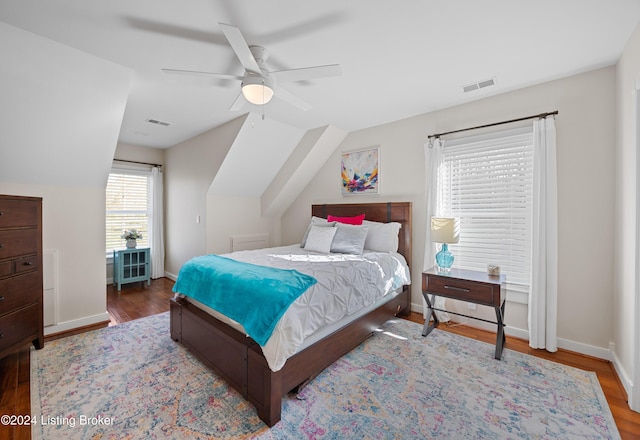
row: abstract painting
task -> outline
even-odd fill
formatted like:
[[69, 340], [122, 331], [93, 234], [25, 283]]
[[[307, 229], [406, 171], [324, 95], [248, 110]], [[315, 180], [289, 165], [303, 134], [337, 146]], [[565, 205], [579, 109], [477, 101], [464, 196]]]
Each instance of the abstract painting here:
[[362, 150], [343, 153], [341, 159], [342, 195], [371, 194], [375, 194], [379, 193], [379, 147]]

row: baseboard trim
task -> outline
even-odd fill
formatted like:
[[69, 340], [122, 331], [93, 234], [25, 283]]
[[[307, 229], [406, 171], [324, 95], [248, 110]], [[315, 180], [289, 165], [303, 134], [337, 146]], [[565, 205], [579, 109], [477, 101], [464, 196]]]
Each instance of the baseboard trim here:
[[165, 277], [175, 282], [177, 279], [177, 275], [173, 274], [174, 273], [166, 272], [165, 270]]
[[633, 382], [622, 365], [622, 364], [616, 354], [615, 347], [611, 350], [612, 359], [611, 360], [617, 375], [620, 383], [626, 394], [627, 401], [630, 407], [632, 407], [631, 395], [633, 397], [634, 387]]
[[44, 328], [44, 332], [45, 336], [53, 335], [84, 327], [91, 326], [102, 323], [110, 321], [109, 313], [105, 312], [100, 314], [86, 317], [74, 320], [68, 321], [63, 322], [56, 325], [49, 326]]
[[[561, 338], [558, 338], [557, 344], [559, 348], [581, 354], [613, 362], [613, 354], [611, 350]], [[496, 325], [470, 319], [464, 321], [464, 325], [496, 333]], [[515, 337], [528, 341], [529, 339], [529, 334], [528, 330], [505, 326], [505, 335]], [[424, 314], [424, 310], [422, 304], [418, 304], [412, 303], [412, 311], [418, 312]]]

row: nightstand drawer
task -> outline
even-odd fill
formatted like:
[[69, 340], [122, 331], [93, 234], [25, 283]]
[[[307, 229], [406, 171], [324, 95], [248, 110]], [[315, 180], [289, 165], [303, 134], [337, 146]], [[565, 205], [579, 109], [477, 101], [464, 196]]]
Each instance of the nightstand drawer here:
[[426, 276], [424, 290], [437, 295], [454, 299], [492, 306], [500, 305], [499, 290], [497, 293], [493, 286], [444, 277], [434, 276]]

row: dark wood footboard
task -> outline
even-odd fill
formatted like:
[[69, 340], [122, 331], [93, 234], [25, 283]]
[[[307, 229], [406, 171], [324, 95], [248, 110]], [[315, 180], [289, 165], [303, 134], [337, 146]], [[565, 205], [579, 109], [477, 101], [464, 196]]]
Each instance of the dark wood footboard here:
[[407, 312], [403, 307], [408, 301], [409, 290], [406, 286], [404, 291], [394, 299], [349, 324], [288, 359], [284, 367], [277, 372], [271, 371], [259, 345], [252, 339], [230, 327], [193, 305], [182, 299], [172, 299], [170, 308], [171, 322], [171, 338], [180, 343], [225, 380], [247, 400], [255, 406], [259, 417], [269, 426], [276, 424], [281, 418], [282, 397], [297, 386], [314, 377], [332, 363], [356, 347], [371, 335], [381, 325], [401, 312]]

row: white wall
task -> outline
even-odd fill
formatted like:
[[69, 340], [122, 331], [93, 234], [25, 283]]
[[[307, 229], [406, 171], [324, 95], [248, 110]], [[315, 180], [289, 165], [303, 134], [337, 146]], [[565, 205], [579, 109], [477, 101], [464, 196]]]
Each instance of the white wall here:
[[[609, 357], [609, 345], [613, 337], [613, 235], [604, 225], [613, 224], [614, 214], [615, 95], [615, 67], [609, 67], [484, 99], [471, 103], [352, 133], [348, 135], [336, 152], [284, 215], [282, 221], [283, 244], [299, 242], [309, 219], [311, 203], [323, 203], [404, 200], [413, 202], [413, 268], [412, 303], [415, 309], [421, 306], [420, 277], [424, 257], [425, 197], [424, 145], [427, 135], [550, 111], [559, 110], [557, 122], [559, 206], [559, 282], [558, 325], [559, 345], [605, 358]], [[340, 154], [345, 151], [359, 149], [375, 145], [381, 146], [380, 180], [381, 192], [379, 196], [345, 198], [340, 195]], [[506, 307], [506, 322], [509, 327], [527, 331], [526, 306], [509, 302]]]
[[261, 197], [244, 197], [222, 196], [209, 193], [207, 197], [207, 224], [206, 253], [226, 253], [231, 251], [231, 237], [237, 235], [250, 235], [264, 233], [269, 233], [270, 246], [278, 245], [280, 241], [280, 217], [263, 217], [261, 211]]
[[48, 334], [108, 320], [106, 309], [104, 233], [105, 225], [105, 187], [117, 141], [132, 77], [131, 70], [0, 22], [0, 97], [0, 193], [43, 197], [43, 249], [57, 251], [58, 259], [57, 287], [58, 301], [56, 324], [45, 329]]
[[0, 182], [0, 194], [43, 197], [43, 250], [56, 250], [59, 256], [57, 277], [58, 297], [56, 325], [45, 328], [45, 334], [57, 333], [65, 330], [110, 320], [106, 311], [106, 281], [104, 259], [105, 199], [104, 188], [14, 184]]
[[[189, 258], [206, 253], [207, 241], [207, 195], [212, 182], [246, 117], [246, 115], [170, 148], [165, 151], [164, 183], [165, 187], [165, 255], [165, 273], [170, 277], [176, 277], [180, 268]], [[233, 214], [224, 207], [216, 207], [228, 214]]]
[[615, 239], [616, 248], [615, 257], [614, 336], [618, 373], [636, 411], [640, 411], [640, 383], [640, 351], [640, 326], [636, 321], [640, 304], [638, 278], [640, 262], [638, 258], [638, 233], [637, 229], [638, 215], [638, 139], [636, 131], [638, 117], [634, 108], [637, 96], [631, 92], [640, 86], [640, 27], [638, 27], [629, 40], [617, 67], [617, 113], [618, 117], [617, 132], [616, 167], [616, 218], [615, 229], [617, 233]]

